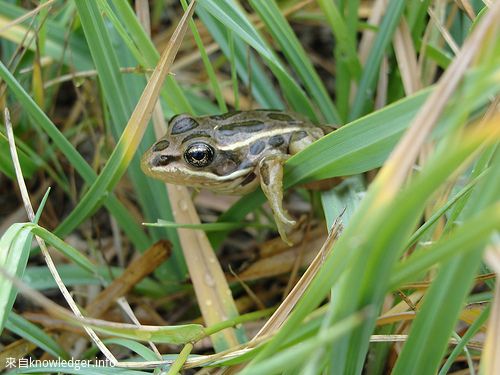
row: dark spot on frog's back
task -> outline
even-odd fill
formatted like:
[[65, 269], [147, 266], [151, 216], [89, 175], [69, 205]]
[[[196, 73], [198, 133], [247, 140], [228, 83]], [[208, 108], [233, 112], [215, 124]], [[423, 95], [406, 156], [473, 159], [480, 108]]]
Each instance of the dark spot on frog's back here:
[[199, 124], [197, 121], [190, 117], [185, 115], [179, 115], [175, 117], [171, 120], [171, 122], [172, 126], [170, 135], [174, 135], [181, 134], [189, 131], [199, 126]]
[[254, 133], [263, 130], [265, 125], [264, 122], [257, 120], [249, 120], [247, 121], [237, 122], [220, 126], [218, 130], [222, 135], [226, 136], [230, 136], [239, 133]]
[[257, 141], [250, 146], [249, 151], [251, 155], [257, 155], [261, 153], [264, 149], [265, 147], [265, 143], [262, 141]]
[[152, 159], [151, 164], [153, 167], [157, 167], [164, 166], [174, 161], [179, 160], [179, 157], [177, 156], [159, 155], [155, 157]]
[[278, 147], [282, 145], [285, 141], [282, 135], [276, 135], [271, 137], [270, 136], [268, 143], [273, 147]]
[[167, 140], [160, 140], [154, 145], [152, 150], [155, 152], [162, 151], [169, 147], [170, 142]]

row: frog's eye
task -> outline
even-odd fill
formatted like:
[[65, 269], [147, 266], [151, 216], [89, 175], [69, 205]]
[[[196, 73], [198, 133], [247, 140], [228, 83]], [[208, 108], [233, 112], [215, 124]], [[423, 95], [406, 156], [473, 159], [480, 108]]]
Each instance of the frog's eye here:
[[215, 152], [213, 148], [209, 145], [202, 142], [197, 142], [199, 143], [194, 143], [190, 145], [184, 153], [184, 158], [186, 162], [195, 167], [199, 168], [207, 166], [213, 161]]

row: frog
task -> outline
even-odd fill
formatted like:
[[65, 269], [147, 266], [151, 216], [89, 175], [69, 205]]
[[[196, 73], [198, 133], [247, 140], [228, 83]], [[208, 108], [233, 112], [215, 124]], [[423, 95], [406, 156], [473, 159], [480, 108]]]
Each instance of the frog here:
[[143, 155], [141, 161], [141, 168], [146, 175], [173, 184], [190, 186], [199, 189], [207, 189], [221, 194], [244, 195], [260, 186], [270, 205], [279, 235], [287, 245], [292, 245], [289, 235], [297, 223], [283, 206], [283, 167], [286, 160], [301, 151], [326, 134], [325, 128], [314, 124], [300, 115], [292, 112], [264, 109], [233, 111], [216, 115], [194, 116], [187, 114], [179, 114], [171, 118], [168, 124], [166, 134], [154, 143]]

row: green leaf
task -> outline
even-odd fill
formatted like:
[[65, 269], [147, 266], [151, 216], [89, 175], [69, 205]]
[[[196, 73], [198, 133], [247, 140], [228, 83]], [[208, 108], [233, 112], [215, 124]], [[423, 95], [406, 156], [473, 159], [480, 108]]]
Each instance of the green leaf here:
[[33, 343], [53, 356], [65, 359], [69, 359], [69, 355], [54, 339], [41, 329], [21, 316], [11, 311], [6, 324], [5, 327], [14, 333]]
[[156, 343], [177, 344], [184, 344], [190, 342], [197, 341], [205, 335], [203, 326], [198, 324], [191, 324], [171, 326], [153, 326], [141, 325], [140, 327], [132, 324], [112, 323], [93, 319], [85, 323], [97, 331], [106, 334], [120, 337], [132, 340], [149, 341]]
[[206, 223], [198, 224], [185, 224], [169, 221], [158, 219], [156, 223], [144, 223], [145, 226], [161, 227], [168, 228], [184, 228], [196, 230], [202, 230], [206, 232], [217, 231], [222, 231], [233, 230], [245, 227], [268, 228], [272, 228], [274, 226], [257, 223], [251, 223], [239, 222], [241, 223], [225, 222]]

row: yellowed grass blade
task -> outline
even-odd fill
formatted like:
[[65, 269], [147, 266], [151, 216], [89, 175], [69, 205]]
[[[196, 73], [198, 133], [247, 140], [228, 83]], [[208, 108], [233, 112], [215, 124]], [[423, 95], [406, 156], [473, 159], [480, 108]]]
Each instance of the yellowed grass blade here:
[[[210, 326], [233, 317], [238, 314], [231, 292], [224, 274], [213, 249], [204, 231], [178, 228], [178, 232], [183, 252], [185, 257], [200, 309], [206, 325]], [[199, 224], [200, 220], [188, 190], [184, 187], [167, 184], [167, 190], [172, 203], [173, 213], [176, 222], [195, 224]], [[212, 336], [212, 340], [216, 348], [227, 348], [239, 344], [233, 329], [227, 329]]]
[[417, 61], [417, 56], [409, 28], [407, 23], [403, 18], [394, 35], [394, 47], [405, 91], [408, 96], [416, 92], [422, 88], [419, 69]]

